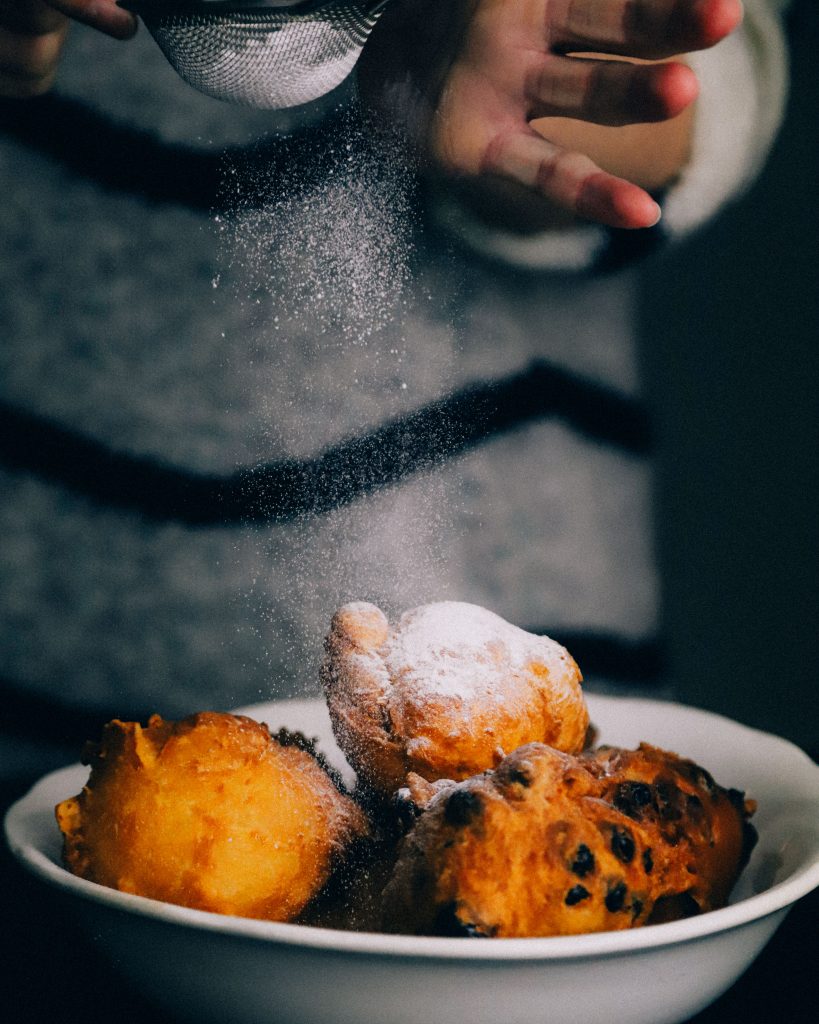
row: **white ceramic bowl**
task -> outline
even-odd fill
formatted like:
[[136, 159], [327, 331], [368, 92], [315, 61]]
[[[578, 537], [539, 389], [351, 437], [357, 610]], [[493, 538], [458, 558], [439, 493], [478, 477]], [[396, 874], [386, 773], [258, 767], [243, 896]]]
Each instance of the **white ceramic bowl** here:
[[[53, 816], [54, 804], [83, 786], [88, 770], [76, 765], [48, 775], [8, 811], [5, 828], [10, 848], [23, 865], [73, 903], [78, 915], [117, 967], [139, 991], [181, 1018], [200, 1022], [323, 1024], [578, 1024], [674, 1024], [689, 1018], [721, 995], [756, 957], [795, 901], [819, 885], [819, 769], [802, 751], [785, 741], [702, 711], [655, 701], [593, 697], [588, 702], [602, 742], [631, 747], [642, 739], [700, 761], [722, 785], [743, 789], [760, 804], [755, 820], [761, 839], [728, 907], [696, 918], [628, 931], [539, 939], [471, 940], [354, 933], [228, 917], [167, 904], [111, 890], [72, 876], [60, 864], [60, 839]], [[320, 737], [324, 752], [351, 776], [332, 738], [324, 705], [317, 701], [284, 701], [241, 710], [275, 728], [284, 725]]]

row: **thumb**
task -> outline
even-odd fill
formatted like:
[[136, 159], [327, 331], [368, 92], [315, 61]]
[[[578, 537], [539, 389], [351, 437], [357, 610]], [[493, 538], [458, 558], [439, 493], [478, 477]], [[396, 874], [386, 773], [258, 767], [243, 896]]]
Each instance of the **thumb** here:
[[40, 8], [50, 7], [55, 15], [58, 11], [65, 16], [93, 27], [106, 34], [118, 39], [130, 39], [137, 30], [138, 22], [134, 14], [118, 6], [115, 0], [46, 0], [25, 0], [25, 5]]

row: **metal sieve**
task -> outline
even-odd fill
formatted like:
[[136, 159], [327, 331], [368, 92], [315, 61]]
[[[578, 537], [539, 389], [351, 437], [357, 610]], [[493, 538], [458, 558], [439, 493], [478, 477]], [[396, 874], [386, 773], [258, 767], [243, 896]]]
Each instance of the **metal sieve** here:
[[219, 99], [260, 108], [279, 109], [303, 104], [319, 98], [338, 86], [350, 73], [387, 0], [120, 0], [122, 6], [138, 14], [174, 69], [195, 89]]

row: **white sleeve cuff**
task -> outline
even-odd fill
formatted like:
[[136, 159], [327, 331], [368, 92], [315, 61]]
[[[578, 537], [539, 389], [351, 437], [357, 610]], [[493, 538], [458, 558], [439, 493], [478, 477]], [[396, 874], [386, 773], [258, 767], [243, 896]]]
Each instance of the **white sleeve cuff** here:
[[700, 82], [690, 160], [677, 181], [668, 191], [663, 206], [663, 224], [672, 235], [686, 233], [702, 224], [727, 202], [738, 197], [753, 181], [769, 151], [781, 122], [787, 93], [787, 58], [781, 24], [770, 0], [745, 0], [745, 20], [738, 31], [711, 49], [692, 54], [689, 61]]

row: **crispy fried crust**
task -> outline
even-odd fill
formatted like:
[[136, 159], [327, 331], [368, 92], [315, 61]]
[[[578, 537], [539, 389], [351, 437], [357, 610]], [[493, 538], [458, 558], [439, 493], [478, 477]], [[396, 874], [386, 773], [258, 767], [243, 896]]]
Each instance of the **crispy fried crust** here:
[[574, 758], [541, 744], [529, 744], [511, 754], [492, 772], [437, 790], [414, 778], [405, 797], [426, 806], [404, 840], [393, 877], [384, 891], [383, 924], [386, 930], [423, 934], [522, 937], [618, 930], [716, 908], [725, 902], [756, 838], [747, 820], [753, 809], [738, 792], [721, 789], [698, 765], [644, 744], [636, 752], [607, 749]]
[[362, 811], [338, 789], [305, 745], [272, 738], [266, 726], [243, 717], [205, 711], [175, 723], [153, 716], [145, 729], [137, 723], [114, 720], [104, 727], [101, 744], [90, 746], [86, 762], [92, 765], [89, 781], [80, 794], [57, 805], [56, 816], [63, 835], [65, 865], [77, 875], [120, 890], [209, 911], [275, 920], [289, 920], [296, 916], [327, 880], [334, 862], [368, 826]]
[[443, 778], [460, 780], [493, 766], [508, 752], [531, 740], [574, 753], [582, 749], [588, 726], [588, 715], [580, 685], [581, 675], [569, 652], [547, 637], [531, 635], [477, 606], [453, 602], [426, 605], [406, 613], [393, 629], [381, 609], [364, 601], [345, 605], [334, 615], [326, 642], [321, 676], [337, 740], [361, 780], [374, 791], [389, 795], [404, 785], [411, 771], [430, 781]]

